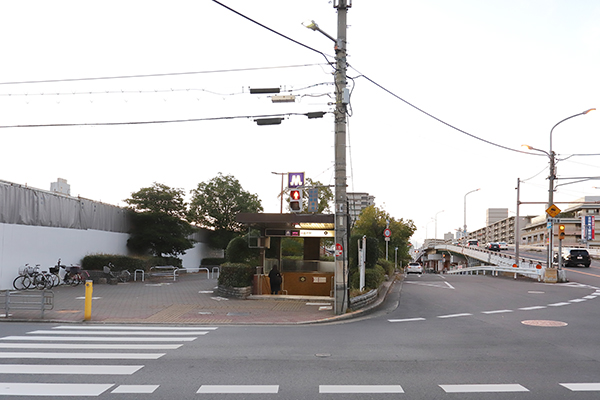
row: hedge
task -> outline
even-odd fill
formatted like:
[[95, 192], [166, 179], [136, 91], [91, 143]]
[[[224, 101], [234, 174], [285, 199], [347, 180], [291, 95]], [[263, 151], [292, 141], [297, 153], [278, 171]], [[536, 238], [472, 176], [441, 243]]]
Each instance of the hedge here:
[[226, 264], [221, 265], [219, 273], [218, 282], [219, 286], [232, 287], [244, 287], [251, 286], [252, 284], [255, 268], [246, 264], [224, 263]]

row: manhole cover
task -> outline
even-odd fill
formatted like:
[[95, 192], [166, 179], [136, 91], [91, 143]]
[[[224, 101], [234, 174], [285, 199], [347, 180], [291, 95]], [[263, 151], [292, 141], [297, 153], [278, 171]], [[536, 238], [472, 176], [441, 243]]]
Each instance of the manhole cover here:
[[531, 326], [548, 327], [558, 327], [567, 326], [568, 324], [564, 322], [559, 321], [545, 320], [526, 320], [522, 321], [522, 325], [523, 324]]

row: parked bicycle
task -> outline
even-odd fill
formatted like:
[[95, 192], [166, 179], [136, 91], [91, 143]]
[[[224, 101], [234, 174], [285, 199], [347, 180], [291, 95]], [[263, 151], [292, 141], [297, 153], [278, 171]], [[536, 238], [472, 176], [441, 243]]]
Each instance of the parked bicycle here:
[[110, 262], [109, 261], [108, 266], [103, 266], [103, 271], [104, 273], [109, 275], [111, 278], [119, 280], [121, 282], [125, 283], [130, 281], [131, 279], [131, 273], [127, 270], [123, 270], [119, 271], [116, 275], [112, 270], [115, 268], [114, 265]]
[[25, 266], [19, 269], [19, 276], [16, 277], [13, 282], [13, 287], [17, 290], [25, 290], [31, 288], [35, 288], [40, 290], [51, 289], [59, 283], [59, 278], [46, 271], [41, 271], [39, 264], [33, 267], [27, 264]]

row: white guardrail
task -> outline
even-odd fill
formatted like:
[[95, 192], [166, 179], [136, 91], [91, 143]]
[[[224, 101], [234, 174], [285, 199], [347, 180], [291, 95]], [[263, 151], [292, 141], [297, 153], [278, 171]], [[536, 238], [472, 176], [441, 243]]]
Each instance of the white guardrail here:
[[520, 257], [518, 263], [515, 259], [514, 255], [497, 252], [489, 251], [477, 248], [473, 248], [451, 245], [443, 245], [439, 244], [435, 246], [435, 250], [446, 250], [457, 254], [461, 254], [486, 263], [491, 265], [483, 265], [468, 267], [459, 267], [446, 271], [447, 274], [469, 274], [490, 271], [492, 274], [497, 276], [499, 272], [506, 273], [514, 273], [516, 278], [517, 274], [540, 280], [542, 280], [544, 272], [544, 267], [542, 261], [530, 259]]

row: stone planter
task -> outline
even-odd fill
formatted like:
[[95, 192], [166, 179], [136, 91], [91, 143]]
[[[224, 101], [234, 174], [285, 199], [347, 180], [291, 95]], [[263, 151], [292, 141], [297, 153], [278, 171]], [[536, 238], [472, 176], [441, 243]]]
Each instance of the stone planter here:
[[219, 296], [230, 298], [246, 299], [247, 297], [251, 295], [252, 291], [252, 286], [242, 287], [231, 287], [223, 286], [219, 285], [217, 288], [216, 293]]

